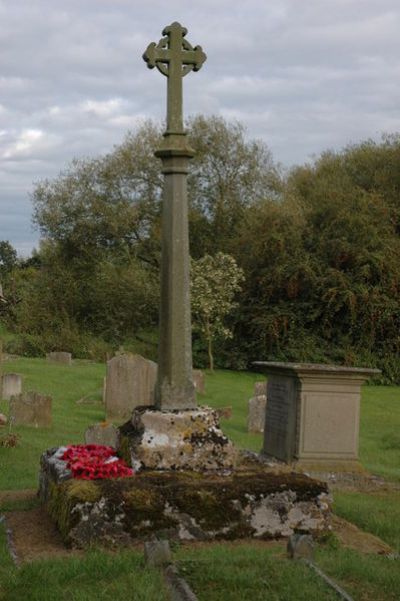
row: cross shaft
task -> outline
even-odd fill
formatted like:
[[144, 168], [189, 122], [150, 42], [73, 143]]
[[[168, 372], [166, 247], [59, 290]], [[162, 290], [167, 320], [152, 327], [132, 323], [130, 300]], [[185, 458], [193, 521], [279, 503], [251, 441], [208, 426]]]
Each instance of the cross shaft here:
[[187, 32], [179, 23], [173, 23], [162, 31], [164, 36], [158, 44], [150, 43], [143, 56], [149, 68], [156, 67], [168, 79], [167, 112], [167, 128], [160, 148], [154, 154], [162, 160], [162, 169], [164, 176], [164, 188], [162, 222], [161, 291], [159, 335], [158, 374], [155, 392], [156, 406], [161, 410], [180, 410], [196, 408], [196, 396], [193, 382], [192, 361], [190, 299], [188, 217], [187, 198], [187, 175], [189, 159], [193, 157], [194, 153], [186, 142], [186, 134], [183, 128], [182, 101], [182, 79], [190, 70], [199, 71], [206, 57], [200, 46], [193, 47], [184, 39]]

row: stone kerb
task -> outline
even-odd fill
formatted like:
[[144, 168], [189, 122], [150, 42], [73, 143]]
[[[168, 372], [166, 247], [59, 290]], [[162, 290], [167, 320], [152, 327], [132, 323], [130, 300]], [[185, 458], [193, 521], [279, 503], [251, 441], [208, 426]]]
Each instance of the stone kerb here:
[[52, 424], [52, 397], [41, 394], [33, 391], [28, 392], [13, 396], [10, 400], [10, 417], [15, 425], [28, 425], [36, 427], [50, 427]]
[[13, 395], [19, 395], [22, 391], [22, 377], [20, 374], [12, 373], [7, 373], [2, 375], [1, 380], [1, 398], [4, 400], [10, 400]]
[[152, 361], [146, 359], [139, 355], [122, 354], [114, 357], [107, 362], [107, 371], [104, 394], [107, 419], [115, 419], [122, 420], [130, 417], [135, 407], [145, 405], [154, 405], [154, 392], [157, 376], [157, 364]]
[[361, 467], [358, 461], [359, 417], [361, 386], [368, 378], [379, 373], [379, 370], [314, 364], [268, 362], [256, 362], [255, 366], [268, 374], [266, 418], [265, 424], [263, 453], [289, 463], [293, 463], [310, 471], [322, 471], [326, 469], [334, 471], [359, 471]]

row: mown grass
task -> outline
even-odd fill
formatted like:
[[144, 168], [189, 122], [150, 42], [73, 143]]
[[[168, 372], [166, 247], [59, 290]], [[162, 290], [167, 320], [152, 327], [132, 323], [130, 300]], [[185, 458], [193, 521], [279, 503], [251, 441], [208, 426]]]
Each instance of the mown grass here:
[[377, 536], [389, 544], [398, 553], [400, 553], [400, 491], [387, 491], [384, 493], [374, 493], [344, 492], [336, 491], [334, 497], [334, 510], [338, 515], [355, 524], [360, 528]]
[[162, 580], [161, 574], [156, 570], [144, 565], [143, 555], [139, 552], [127, 551], [112, 554], [97, 550], [93, 550], [81, 555], [49, 560], [43, 560], [25, 564], [17, 569], [5, 552], [5, 539], [4, 528], [0, 527], [0, 601], [103, 601], [131, 599], [137, 601], [167, 601], [169, 597]]
[[[304, 563], [287, 559], [286, 554], [281, 548], [267, 548], [260, 545], [245, 545], [218, 544], [199, 549], [182, 548], [176, 555], [182, 573], [196, 592], [200, 601], [262, 601], [266, 599], [273, 601], [325, 601], [338, 599], [338, 595]], [[394, 562], [384, 557], [367, 555], [343, 548], [332, 548], [323, 545], [317, 550], [316, 563], [347, 592], [353, 595], [355, 600], [372, 601], [395, 601], [399, 600], [400, 582], [400, 571]]]

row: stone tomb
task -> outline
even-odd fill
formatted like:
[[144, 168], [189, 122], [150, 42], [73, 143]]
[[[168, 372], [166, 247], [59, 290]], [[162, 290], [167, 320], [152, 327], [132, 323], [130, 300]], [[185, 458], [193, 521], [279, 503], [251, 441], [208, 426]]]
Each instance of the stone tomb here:
[[28, 392], [13, 396], [10, 401], [10, 417], [16, 425], [28, 425], [36, 427], [50, 427], [52, 424], [52, 398], [33, 391]]
[[154, 402], [154, 391], [157, 375], [157, 364], [138, 355], [125, 354], [121, 354], [114, 357], [107, 362], [107, 371], [105, 387], [105, 398], [106, 418], [112, 420], [123, 420], [130, 417], [135, 407], [145, 405], [152, 405]]
[[361, 469], [358, 459], [359, 421], [361, 386], [368, 378], [379, 373], [379, 370], [328, 365], [264, 362], [257, 362], [255, 366], [268, 374], [266, 419], [265, 424], [263, 454], [311, 471], [357, 471]]
[[204, 474], [184, 471], [142, 471], [129, 478], [86, 481], [72, 479], [64, 461], [57, 458], [57, 449], [52, 449], [42, 454], [39, 492], [39, 496], [57, 525], [65, 543], [76, 548], [85, 548], [97, 543], [112, 547], [157, 537], [186, 541], [224, 539], [228, 540], [251, 537], [267, 540], [290, 535], [297, 531], [308, 533], [321, 533], [329, 527], [330, 513], [330, 499], [326, 484], [312, 479], [303, 474], [285, 473], [276, 474], [261, 465], [244, 465], [233, 473]]
[[10, 400], [13, 395], [19, 395], [22, 391], [22, 377], [20, 374], [12, 373], [7, 373], [2, 375], [1, 380], [1, 398], [5, 400]]

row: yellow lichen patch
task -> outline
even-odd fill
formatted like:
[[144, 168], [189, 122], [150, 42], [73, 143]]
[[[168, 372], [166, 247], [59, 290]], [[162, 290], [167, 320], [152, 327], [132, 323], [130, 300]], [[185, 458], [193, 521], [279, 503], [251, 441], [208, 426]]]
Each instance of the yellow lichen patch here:
[[159, 499], [157, 495], [152, 491], [148, 489], [134, 489], [124, 493], [123, 497], [128, 506], [140, 511], [144, 510], [148, 510], [157, 507], [159, 503]]
[[86, 480], [78, 480], [70, 479], [66, 484], [66, 495], [71, 499], [81, 502], [88, 502], [93, 503], [97, 501], [101, 498], [101, 492], [98, 486], [95, 482]]

